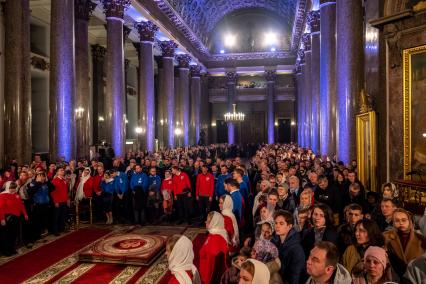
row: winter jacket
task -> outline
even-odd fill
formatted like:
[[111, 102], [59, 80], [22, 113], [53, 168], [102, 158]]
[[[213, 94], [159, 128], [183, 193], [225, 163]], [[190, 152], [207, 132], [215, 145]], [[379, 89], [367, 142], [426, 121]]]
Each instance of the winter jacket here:
[[[326, 283], [335, 284], [351, 284], [352, 282], [352, 278], [350, 274], [341, 264], [337, 264], [337, 266], [335, 272], [332, 276], [332, 278]], [[310, 277], [309, 278], [305, 284], [315, 284], [314, 280]]]

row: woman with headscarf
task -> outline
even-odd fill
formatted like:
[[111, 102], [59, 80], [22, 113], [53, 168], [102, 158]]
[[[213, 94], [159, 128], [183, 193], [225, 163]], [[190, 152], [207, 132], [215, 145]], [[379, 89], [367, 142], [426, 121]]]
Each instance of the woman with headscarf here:
[[232, 211], [233, 209], [233, 203], [232, 198], [228, 195], [224, 195], [220, 197], [219, 202], [219, 207], [223, 216], [224, 220], [224, 227], [228, 234], [228, 236], [231, 242], [232, 248], [237, 248], [239, 244], [240, 240], [239, 239], [239, 233], [238, 224], [236, 219], [235, 216]]
[[28, 217], [26, 210], [20, 197], [17, 193], [18, 189], [18, 185], [14, 182], [8, 180], [5, 184], [5, 190], [0, 195], [0, 224], [1, 222], [0, 231], [0, 251], [3, 255], [8, 256], [12, 255], [17, 253], [15, 248], [16, 242], [19, 232], [20, 220], [20, 216], [24, 216], [27, 221]]
[[273, 228], [274, 226], [274, 222], [273, 215], [275, 211], [272, 205], [268, 203], [267, 204], [263, 203], [262, 204], [259, 208], [260, 211], [259, 218], [255, 218], [257, 219], [255, 231], [255, 236], [256, 240], [260, 238], [261, 234], [262, 226], [265, 223], [269, 223]]
[[371, 284], [394, 283], [399, 283], [399, 279], [395, 279], [396, 277], [392, 275], [391, 266], [390, 268], [388, 257], [386, 252], [383, 248], [375, 246], [370, 246], [365, 252], [363, 260], [364, 266], [364, 270], [361, 274], [357, 275], [353, 275], [352, 279], [354, 284]]
[[168, 283], [171, 284], [199, 284], [201, 283], [199, 274], [197, 269], [193, 263], [194, 257], [193, 246], [191, 241], [185, 236], [178, 235], [174, 235], [167, 241], [166, 246], [166, 254], [168, 261], [168, 266], [172, 276]]
[[200, 274], [202, 282], [206, 284], [219, 282], [221, 277], [228, 267], [227, 262], [227, 256], [229, 252], [228, 245], [230, 243], [227, 232], [224, 226], [224, 218], [220, 213], [213, 211], [208, 214], [206, 223], [206, 227], [209, 233], [209, 234], [200, 251]]
[[93, 196], [94, 186], [93, 179], [91, 175], [91, 170], [89, 167], [85, 167], [83, 171], [80, 178], [78, 180], [76, 184], [76, 188], [75, 199], [76, 202], [79, 202], [85, 198], [89, 198]]
[[263, 263], [257, 260], [253, 259], [249, 259], [241, 265], [240, 276], [240, 284], [269, 284], [270, 278], [270, 273], [267, 266]]

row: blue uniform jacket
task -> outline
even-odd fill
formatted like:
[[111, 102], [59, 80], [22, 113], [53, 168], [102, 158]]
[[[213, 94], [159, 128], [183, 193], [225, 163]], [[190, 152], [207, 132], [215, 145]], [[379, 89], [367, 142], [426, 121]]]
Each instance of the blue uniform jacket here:
[[135, 192], [136, 188], [140, 188], [146, 193], [148, 190], [148, 176], [144, 173], [143, 172], [139, 173], [134, 172], [131, 177], [130, 183], [130, 187], [133, 192], [134, 190]]
[[229, 173], [225, 175], [221, 174], [217, 177], [217, 181], [215, 187], [215, 196], [218, 197], [219, 197], [227, 193], [224, 187], [224, 182], [228, 177], [232, 177], [231, 176]]
[[148, 189], [150, 190], [154, 190], [158, 193], [160, 193], [161, 181], [160, 175], [159, 177], [158, 175], [152, 176], [150, 175], [148, 178]]
[[128, 177], [126, 173], [121, 172], [117, 172], [117, 174], [114, 179], [115, 191], [117, 194], [121, 194], [125, 193], [128, 189]]

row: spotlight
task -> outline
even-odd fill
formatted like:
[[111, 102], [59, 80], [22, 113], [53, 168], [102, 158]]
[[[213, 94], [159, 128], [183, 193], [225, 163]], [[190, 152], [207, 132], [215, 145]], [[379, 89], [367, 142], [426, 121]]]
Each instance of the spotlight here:
[[296, 125], [296, 124], [293, 120], [291, 123], [292, 126]]
[[225, 52], [224, 48], [223, 50], [222, 48], [220, 51], [220, 54], [224, 54]]
[[273, 52], [277, 51], [276, 50], [276, 48], [275, 47], [271, 47], [270, 51]]
[[98, 121], [102, 121], [101, 122], [105, 120], [103, 116], [99, 116]]
[[426, 133], [423, 133], [422, 135], [425, 139], [426, 137]]
[[266, 33], [264, 37], [265, 45], [273, 45], [277, 43], [278, 41], [277, 36], [276, 34], [272, 32], [267, 32], [269, 33]]
[[136, 133], [138, 134], [142, 133], [143, 129], [140, 127], [136, 127], [135, 130]]
[[279, 125], [278, 122], [274, 122], [276, 123], [273, 125], [278, 126]]
[[180, 128], [176, 128], [175, 131], [175, 135], [180, 136], [182, 134], [182, 130]]
[[212, 127], [216, 127], [216, 122], [212, 122], [211, 125]]
[[226, 34], [224, 38], [224, 42], [225, 46], [232, 47], [235, 45], [236, 41], [236, 36], [231, 34]]

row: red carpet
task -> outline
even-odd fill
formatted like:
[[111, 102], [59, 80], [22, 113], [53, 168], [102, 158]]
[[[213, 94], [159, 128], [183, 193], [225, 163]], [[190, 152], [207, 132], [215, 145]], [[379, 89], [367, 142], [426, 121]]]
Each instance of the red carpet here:
[[88, 228], [79, 230], [56, 240], [35, 250], [30, 252], [0, 266], [0, 283], [6, 283], [10, 284], [15, 283], [20, 283], [25, 280], [38, 273], [64, 258], [86, 246], [109, 233], [111, 230]]
[[[198, 234], [194, 240], [193, 241], [194, 259], [194, 263], [197, 268], [199, 268], [199, 252], [207, 237], [207, 234]], [[171, 274], [169, 270], [164, 277], [157, 283], [162, 284], [166, 284], [168, 283], [171, 276]]]

